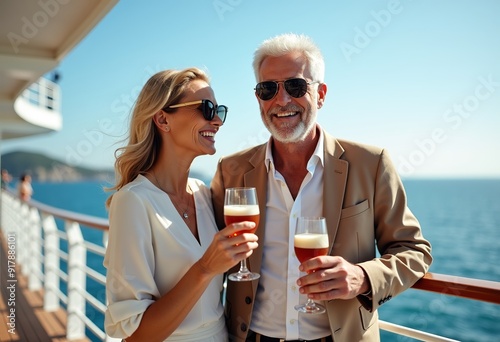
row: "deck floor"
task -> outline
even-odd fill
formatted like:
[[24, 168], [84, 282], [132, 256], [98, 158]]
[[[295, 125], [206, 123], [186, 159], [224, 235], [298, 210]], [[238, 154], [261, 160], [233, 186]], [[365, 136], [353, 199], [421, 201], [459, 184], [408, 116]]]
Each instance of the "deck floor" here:
[[[43, 310], [43, 290], [35, 291], [29, 291], [27, 283], [27, 279], [21, 275], [21, 270], [18, 266], [16, 269], [16, 282], [10, 282], [8, 276], [8, 271], [7, 246], [2, 232], [0, 232], [0, 341], [43, 342], [61, 342], [70, 341], [65, 337], [66, 329], [67, 315], [65, 309], [59, 309], [53, 312], [47, 312]], [[11, 296], [11, 289], [8, 287], [15, 284], [15, 296]], [[15, 318], [9, 318], [10, 310], [15, 308]], [[73, 342], [89, 342], [89, 339], [81, 339], [79, 340], [70, 340]]]

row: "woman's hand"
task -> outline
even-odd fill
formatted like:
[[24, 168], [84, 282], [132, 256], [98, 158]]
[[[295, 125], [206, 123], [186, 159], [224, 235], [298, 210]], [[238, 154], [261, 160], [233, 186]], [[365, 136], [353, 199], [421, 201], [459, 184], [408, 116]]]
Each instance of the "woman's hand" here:
[[235, 223], [231, 224], [220, 231], [215, 235], [212, 242], [202, 257], [198, 262], [199, 266], [207, 273], [213, 275], [223, 273], [235, 265], [242, 260], [249, 257], [258, 246], [257, 239], [257, 235], [247, 232], [255, 228], [255, 223], [250, 221]]

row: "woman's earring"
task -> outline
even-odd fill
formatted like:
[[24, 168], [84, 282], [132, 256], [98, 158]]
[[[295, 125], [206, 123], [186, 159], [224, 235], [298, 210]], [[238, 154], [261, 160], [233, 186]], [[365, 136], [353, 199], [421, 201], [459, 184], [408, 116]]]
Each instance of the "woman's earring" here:
[[165, 132], [169, 132], [170, 131], [170, 127], [166, 125], [164, 127]]

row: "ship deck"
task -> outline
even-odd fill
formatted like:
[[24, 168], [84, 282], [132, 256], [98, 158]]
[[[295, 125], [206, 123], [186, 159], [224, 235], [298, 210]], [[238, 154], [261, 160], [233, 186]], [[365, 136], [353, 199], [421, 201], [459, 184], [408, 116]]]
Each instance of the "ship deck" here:
[[[43, 342], [62, 342], [69, 341], [66, 337], [67, 314], [65, 310], [61, 308], [52, 312], [45, 311], [43, 307], [43, 290], [29, 291], [28, 286], [27, 279], [21, 275], [19, 267], [16, 267], [16, 281], [9, 282], [8, 268], [5, 238], [0, 232], [0, 276], [1, 280], [0, 295], [0, 341], [25, 341], [34, 342], [38, 341]], [[77, 340], [70, 340], [73, 342], [86, 342], [91, 341], [88, 339], [81, 339]], [[12, 316], [11, 309], [15, 310]]]

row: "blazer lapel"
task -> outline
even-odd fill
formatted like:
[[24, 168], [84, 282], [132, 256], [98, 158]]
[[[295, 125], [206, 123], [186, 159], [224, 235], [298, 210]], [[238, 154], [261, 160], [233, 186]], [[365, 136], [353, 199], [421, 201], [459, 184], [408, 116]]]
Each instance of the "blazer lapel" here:
[[323, 214], [326, 218], [330, 244], [329, 254], [331, 254], [339, 225], [343, 201], [346, 187], [348, 172], [348, 162], [344, 160], [339, 159], [344, 151], [342, 147], [335, 138], [324, 132], [324, 158], [325, 164], [323, 188], [323, 194], [324, 198], [323, 205]]
[[248, 265], [253, 272], [260, 272], [263, 250], [263, 244], [265, 240], [265, 228], [267, 195], [267, 170], [265, 166], [265, 158], [266, 144], [263, 144], [249, 161], [253, 168], [248, 171], [244, 176], [244, 186], [252, 187], [256, 187], [260, 213], [259, 226], [255, 234], [259, 237], [259, 247], [253, 252], [248, 261]]

